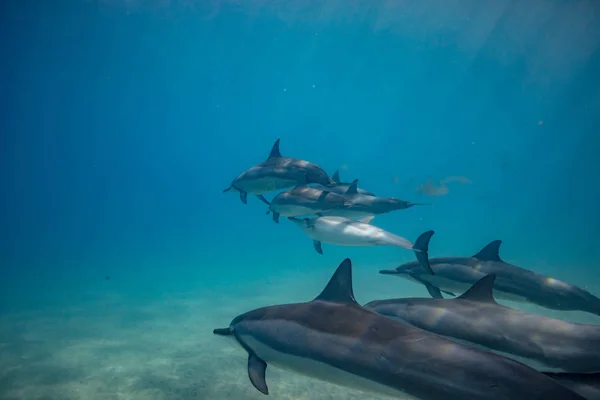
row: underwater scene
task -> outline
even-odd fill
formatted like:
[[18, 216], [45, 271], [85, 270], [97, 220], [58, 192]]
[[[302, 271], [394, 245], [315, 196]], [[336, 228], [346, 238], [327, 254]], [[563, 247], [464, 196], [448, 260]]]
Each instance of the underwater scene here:
[[2, 114], [0, 121], [0, 400], [373, 400], [396, 399], [441, 400], [600, 400], [600, 3], [595, 0], [84, 0], [42, 1], [7, 0], [0, 5]]

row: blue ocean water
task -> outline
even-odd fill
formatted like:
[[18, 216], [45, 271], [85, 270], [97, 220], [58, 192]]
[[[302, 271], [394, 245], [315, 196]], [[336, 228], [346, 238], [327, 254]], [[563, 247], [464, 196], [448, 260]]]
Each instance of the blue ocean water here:
[[[1, 342], [9, 348], [18, 339], [21, 351], [27, 351], [28, 318], [49, 318], [58, 326], [67, 321], [75, 332], [74, 316], [101, 311], [108, 315], [122, 311], [130, 305], [159, 304], [163, 299], [189, 292], [205, 305], [189, 312], [204, 315], [233, 297], [246, 296], [249, 303], [276, 290], [293, 292], [291, 300], [313, 299], [340, 261], [350, 256], [365, 286], [389, 281], [376, 272], [413, 259], [411, 251], [389, 247], [352, 248], [323, 244], [324, 255], [315, 253], [310, 239], [285, 218], [275, 225], [262, 202], [250, 195], [246, 206], [236, 194], [222, 192], [240, 172], [266, 159], [275, 140], [281, 138], [281, 154], [315, 162], [331, 174], [338, 168], [344, 182], [359, 178], [359, 186], [381, 195], [431, 204], [378, 216], [373, 224], [412, 240], [428, 229], [437, 231], [430, 248], [432, 255], [472, 255], [491, 240], [502, 239], [501, 256], [512, 263], [579, 285], [600, 295], [600, 162], [600, 6], [594, 1], [344, 1], [174, 1], [69, 0], [60, 2], [8, 1], [0, 6], [1, 101], [0, 174], [2, 185], [0, 228], [0, 308], [5, 322]], [[459, 176], [462, 181], [448, 183], [448, 192], [440, 196], [426, 195], [419, 186]], [[2, 398], [43, 398], [13, 390], [17, 383], [0, 386]], [[50, 398], [135, 398], [68, 394], [57, 389]], [[198, 326], [189, 336], [211, 336], [214, 326]], [[281, 287], [280, 276], [291, 286], [297, 276], [309, 290]], [[152, 317], [125, 314], [123, 325]], [[103, 325], [113, 338], [119, 338], [119, 327]], [[231, 307], [228, 319], [248, 310]], [[416, 293], [426, 296], [424, 288], [406, 283]], [[357, 291], [365, 302], [377, 294]], [[27, 371], [44, 375], [43, 365]], [[33, 341], [54, 348], [47, 338]], [[199, 391], [187, 398], [208, 398]], [[210, 347], [221, 343], [210, 337]], [[236, 374], [246, 380], [244, 368]], [[6, 379], [21, 379], [11, 372]]]

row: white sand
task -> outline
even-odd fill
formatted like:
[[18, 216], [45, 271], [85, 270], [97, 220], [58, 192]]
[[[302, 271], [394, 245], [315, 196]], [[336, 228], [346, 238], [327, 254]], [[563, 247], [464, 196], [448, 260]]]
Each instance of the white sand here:
[[[310, 300], [321, 291], [333, 270], [290, 274], [286, 277], [271, 279], [267, 284], [259, 282], [244, 286], [222, 288], [213, 292], [181, 293], [151, 301], [125, 302], [116, 292], [103, 294], [103, 301], [75, 306], [65, 309], [5, 315], [0, 320], [0, 398], [4, 400], [18, 399], [35, 400], [70, 400], [74, 399], [97, 400], [121, 399], [125, 400], [244, 399], [265, 399], [248, 381], [245, 352], [226, 339], [212, 334], [212, 328], [226, 327], [236, 315], [260, 306]], [[348, 399], [383, 399], [269, 367], [267, 371], [270, 399]], [[406, 281], [376, 274], [376, 269], [355, 269], [354, 274], [356, 298], [362, 304], [373, 299], [392, 297], [428, 296], [424, 288]], [[600, 323], [600, 318], [583, 313], [560, 313], [543, 310], [543, 314], [558, 316], [578, 322]]]

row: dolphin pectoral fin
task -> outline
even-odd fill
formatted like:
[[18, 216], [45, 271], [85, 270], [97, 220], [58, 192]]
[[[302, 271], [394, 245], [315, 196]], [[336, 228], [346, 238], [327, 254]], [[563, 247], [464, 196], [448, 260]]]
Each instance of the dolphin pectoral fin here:
[[416, 257], [420, 264], [426, 271], [432, 275], [436, 275], [432, 269], [429, 261], [428, 252], [428, 248], [430, 240], [435, 231], [431, 230], [423, 233], [418, 237], [413, 247]]
[[429, 283], [424, 283], [425, 286], [429, 294], [435, 299], [444, 299], [443, 295], [441, 293], [440, 289], [436, 287]]
[[273, 212], [272, 217], [273, 221], [277, 223], [279, 223], [279, 220], [280, 214], [276, 212]]
[[457, 295], [452, 292], [443, 290], [439, 290], [443, 293], [451, 296], [456, 297], [456, 296]]
[[240, 200], [245, 204], [247, 204], [247, 192], [240, 191]]
[[322, 243], [320, 241], [314, 240], [313, 241], [313, 245], [314, 247], [317, 252], [318, 253], [322, 255], [323, 253], [322, 247]]
[[261, 201], [270, 206], [270, 202], [261, 194], [257, 195], [256, 195]]
[[255, 354], [249, 354], [248, 359], [248, 375], [250, 380], [254, 387], [262, 393], [268, 396], [268, 387], [266, 383], [265, 376], [267, 365], [265, 361], [261, 359]]

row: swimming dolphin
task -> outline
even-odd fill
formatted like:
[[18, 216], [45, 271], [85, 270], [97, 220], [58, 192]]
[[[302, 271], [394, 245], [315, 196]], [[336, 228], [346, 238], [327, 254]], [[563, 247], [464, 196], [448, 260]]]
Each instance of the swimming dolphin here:
[[235, 178], [229, 187], [222, 192], [232, 191], [239, 192], [241, 201], [246, 204], [248, 193], [256, 195], [262, 201], [268, 205], [270, 205], [269, 201], [263, 196], [264, 193], [287, 188], [303, 184], [314, 183], [325, 185], [334, 183], [322, 168], [315, 164], [307, 161], [294, 158], [284, 157], [281, 155], [279, 147], [280, 139], [277, 139], [273, 146], [269, 155], [268, 159], [250, 168]]
[[253, 310], [235, 317], [227, 328], [213, 329], [214, 334], [233, 338], [248, 354], [248, 376], [253, 386], [263, 394], [269, 394], [266, 378], [267, 365], [271, 365], [342, 386], [404, 399], [439, 400], [457, 399], [468, 400], [522, 399], [533, 400], [574, 400], [583, 398], [552, 379], [523, 364], [496, 354], [460, 344], [423, 330], [380, 315], [362, 307], [355, 301], [352, 285], [351, 260], [345, 259], [339, 266], [321, 294], [310, 302], [269, 306]]
[[313, 244], [315, 249], [319, 254], [323, 254], [322, 247], [322, 242], [344, 246], [394, 246], [414, 250], [418, 253], [422, 251], [420, 247], [415, 245], [407, 239], [391, 233], [380, 228], [370, 224], [374, 217], [370, 216], [359, 220], [355, 220], [343, 217], [329, 216], [317, 216], [303, 219], [292, 217], [287, 218], [292, 221], [306, 234], [313, 240]]
[[392, 197], [380, 197], [362, 194], [357, 191], [358, 180], [354, 180], [343, 195], [353, 204], [350, 207], [334, 209], [319, 213], [319, 215], [326, 216], [341, 216], [349, 218], [360, 218], [368, 216], [373, 216], [386, 213], [397, 210], [406, 209], [414, 206], [423, 205], [427, 203], [414, 203], [396, 198]]
[[342, 196], [336, 193], [326, 190], [322, 190], [305, 185], [301, 185], [292, 189], [282, 192], [275, 196], [272, 200], [267, 214], [272, 213], [273, 219], [278, 224], [280, 215], [293, 217], [297, 216], [314, 214], [332, 209], [348, 207], [352, 204]]
[[[340, 178], [339, 171], [337, 169], [332, 177], [333, 183], [326, 185], [320, 185], [320, 189], [333, 191], [339, 194], [345, 194], [348, 190], [352, 183], [359, 181], [358, 180], [348, 183], [343, 183]], [[361, 194], [375, 196], [374, 193], [357, 187], [357, 192]]]
[[433, 276], [420, 267], [420, 263], [412, 262], [401, 265], [394, 270], [383, 270], [378, 272], [387, 275], [392, 275], [424, 284], [433, 298], [443, 298], [440, 289], [450, 292], [463, 292], [484, 276], [488, 274], [495, 274], [494, 291], [495, 298], [535, 304], [549, 309], [560, 310], [578, 310], [600, 315], [600, 299], [583, 289], [565, 282], [504, 262], [499, 256], [500, 240], [494, 240], [476, 254], [470, 257], [447, 257], [430, 259], [430, 264], [436, 276]]
[[600, 325], [591, 325], [572, 323], [512, 309], [499, 304], [494, 299], [492, 291], [494, 285], [495, 275], [486, 275], [463, 294], [455, 299], [409, 298], [389, 299], [369, 302], [364, 307], [386, 316], [390, 317], [448, 338], [474, 344], [516, 359], [538, 369], [581, 373], [600, 372]]

